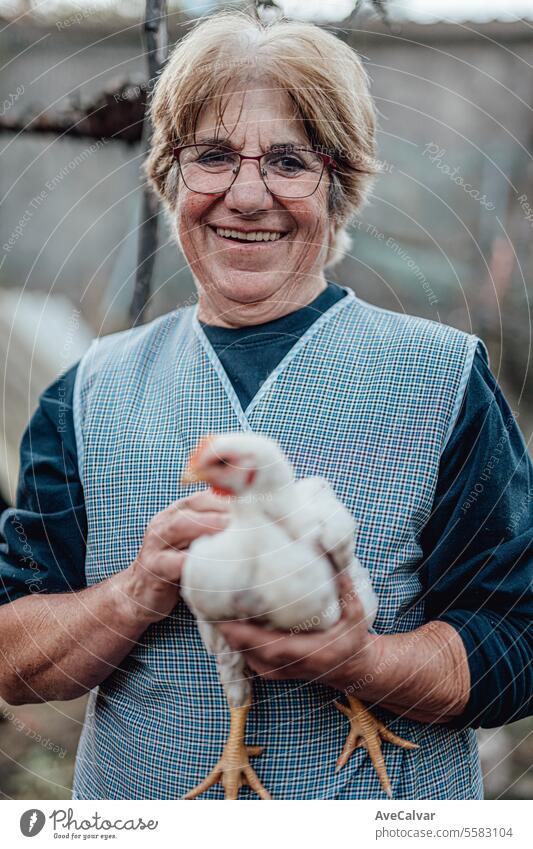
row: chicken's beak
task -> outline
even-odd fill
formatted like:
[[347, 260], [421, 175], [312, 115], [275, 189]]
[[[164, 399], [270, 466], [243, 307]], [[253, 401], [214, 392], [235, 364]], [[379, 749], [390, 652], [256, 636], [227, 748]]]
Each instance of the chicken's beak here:
[[198, 470], [198, 466], [202, 465], [201, 457], [206, 446], [213, 438], [210, 434], [202, 438], [193, 452], [188, 459], [188, 464], [181, 478], [181, 483], [184, 485], [196, 483], [203, 481], [209, 483], [203, 475]]
[[196, 472], [191, 466], [188, 466], [183, 474], [181, 478], [181, 485], [187, 485], [203, 481], [204, 479], [201, 475]]

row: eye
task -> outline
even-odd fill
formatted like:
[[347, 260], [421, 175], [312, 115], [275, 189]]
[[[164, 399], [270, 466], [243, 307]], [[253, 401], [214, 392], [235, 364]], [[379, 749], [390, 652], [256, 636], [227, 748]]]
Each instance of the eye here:
[[196, 156], [196, 163], [202, 166], [211, 168], [233, 166], [236, 158], [234, 153], [229, 150], [221, 148], [204, 149], [199, 150]]
[[219, 466], [226, 466], [228, 465], [228, 461], [224, 458], [219, 458], [218, 460], [217, 458], [216, 465]]
[[284, 153], [271, 155], [267, 161], [267, 167], [275, 171], [288, 175], [294, 175], [299, 173], [307, 168], [306, 163], [299, 157], [294, 154]]

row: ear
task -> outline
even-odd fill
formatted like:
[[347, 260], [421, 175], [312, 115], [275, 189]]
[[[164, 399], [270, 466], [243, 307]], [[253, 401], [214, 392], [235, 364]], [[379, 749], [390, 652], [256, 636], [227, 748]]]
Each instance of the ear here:
[[336, 216], [333, 215], [329, 220], [328, 228], [327, 251], [325, 262], [326, 267], [332, 258], [333, 247], [338, 224]]
[[328, 247], [330, 251], [335, 237], [338, 226], [337, 216], [332, 216], [330, 220], [329, 227], [329, 240]]

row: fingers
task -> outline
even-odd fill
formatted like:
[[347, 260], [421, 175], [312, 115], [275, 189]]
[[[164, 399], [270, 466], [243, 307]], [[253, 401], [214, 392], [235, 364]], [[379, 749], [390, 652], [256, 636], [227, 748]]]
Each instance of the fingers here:
[[155, 577], [164, 584], [176, 584], [180, 581], [183, 568], [187, 554], [181, 551], [177, 552], [170, 550], [164, 550], [158, 555], [157, 559], [143, 557], [141, 551], [135, 562], [136, 569], [147, 576]]
[[229, 514], [221, 512], [209, 511], [199, 511], [186, 509], [176, 516], [169, 524], [169, 533], [172, 537], [174, 533], [180, 538], [184, 538], [186, 546], [200, 535], [217, 533], [226, 528], [230, 522]]
[[201, 512], [208, 511], [210, 512], [215, 511], [226, 512], [230, 501], [229, 497], [218, 496], [209, 488], [197, 492], [191, 495], [174, 502], [168, 508], [170, 512], [183, 509], [192, 509]]
[[335, 577], [339, 598], [343, 598], [347, 599], [349, 596], [353, 596], [355, 591], [353, 585], [350, 575], [345, 571], [339, 573], [336, 573]]
[[247, 622], [222, 622], [217, 625], [233, 651], [241, 651], [248, 665], [254, 672], [262, 677], [274, 680], [285, 678], [300, 678], [311, 680], [333, 675], [358, 653], [361, 642], [359, 635], [360, 622], [341, 619], [336, 625], [326, 631], [316, 631], [303, 634], [292, 634], [282, 631], [267, 630], [262, 626]]
[[257, 674], [268, 677], [281, 673], [280, 677], [291, 677], [285, 667], [294, 661], [298, 661], [302, 659], [293, 645], [293, 638], [285, 632], [268, 630], [261, 626], [240, 622], [222, 622], [217, 626], [223, 634], [231, 648], [242, 652], [249, 667]]
[[298, 661], [322, 647], [330, 632], [317, 632], [300, 635], [291, 634], [284, 631], [266, 629], [265, 627], [245, 622], [221, 622], [217, 626], [226, 639], [233, 650], [248, 652], [253, 652], [258, 659], [265, 663], [292, 663]]
[[349, 621], [353, 623], [357, 623], [365, 618], [365, 613], [362, 604], [353, 584], [351, 577], [347, 572], [343, 572], [336, 575], [336, 579], [341, 615], [341, 621]]
[[287, 636], [284, 632], [268, 630], [264, 627], [245, 622], [237, 622], [226, 621], [218, 623], [217, 627], [227, 640], [233, 650], [262, 649], [282, 640], [286, 640]]
[[228, 639], [227, 635], [231, 630], [225, 622], [224, 631], [230, 647], [241, 651], [248, 667], [256, 674], [267, 680], [302, 679], [311, 680], [335, 666], [334, 653], [326, 649], [322, 643], [315, 644], [315, 640], [308, 636], [302, 641], [296, 636], [288, 635], [284, 632], [271, 632], [257, 626], [249, 626], [236, 622], [234, 634]]
[[177, 549], [187, 548], [191, 542], [201, 536], [215, 534], [225, 529], [229, 522], [229, 514], [218, 511], [198, 511], [188, 508], [177, 510], [170, 514], [165, 511], [155, 516], [150, 523], [149, 530], [150, 538], [158, 549], [168, 546]]

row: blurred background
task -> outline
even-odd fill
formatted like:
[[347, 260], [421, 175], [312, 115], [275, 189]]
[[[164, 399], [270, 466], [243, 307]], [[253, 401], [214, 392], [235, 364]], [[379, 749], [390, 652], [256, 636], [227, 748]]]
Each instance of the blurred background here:
[[[288, 17], [312, 20], [331, 29], [361, 54], [368, 72], [379, 115], [379, 158], [383, 168], [368, 206], [353, 224], [351, 253], [327, 277], [353, 288], [358, 296], [381, 307], [426, 317], [482, 336], [489, 349], [492, 369], [503, 389], [529, 448], [533, 431], [533, 371], [531, 367], [531, 287], [533, 257], [533, 0], [408, 0], [386, 4], [343, 0], [279, 0], [278, 4]], [[143, 158], [142, 125], [148, 71], [142, 37], [143, 2], [94, 0], [87, 3], [0, 1], [0, 354], [3, 378], [0, 393], [0, 506], [12, 504], [16, 488], [18, 442], [41, 390], [84, 353], [92, 337], [128, 327], [137, 266], [143, 188], [140, 167]], [[72, 702], [12, 708], [0, 702], [0, 798], [69, 799], [76, 746], [83, 719], [84, 699]], [[524, 799], [533, 797], [533, 722], [527, 720], [479, 733], [488, 798]], [[185, 260], [174, 244], [162, 219], [147, 319], [194, 300], [194, 286]], [[167, 28], [171, 45], [181, 38], [193, 20], [220, 7], [246, 7], [248, 3], [170, 2]]]

